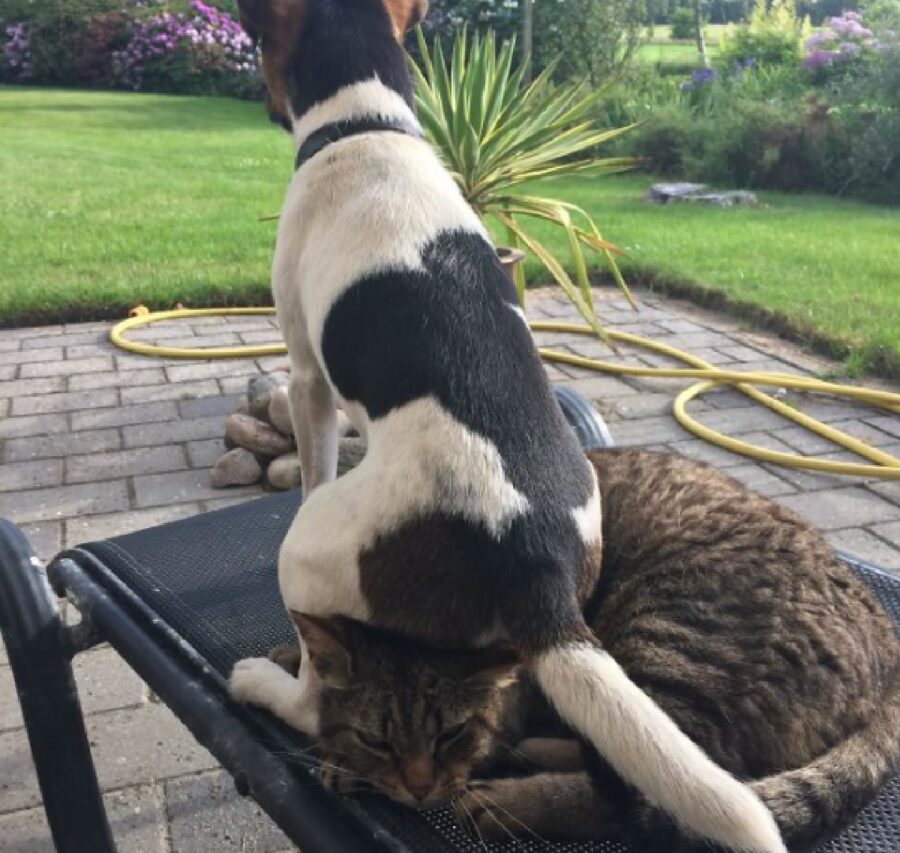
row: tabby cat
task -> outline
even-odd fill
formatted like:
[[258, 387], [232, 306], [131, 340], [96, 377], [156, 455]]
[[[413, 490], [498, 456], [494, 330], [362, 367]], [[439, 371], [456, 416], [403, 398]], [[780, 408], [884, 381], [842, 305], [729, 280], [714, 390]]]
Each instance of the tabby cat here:
[[[600, 580], [585, 609], [588, 625], [621, 666], [715, 762], [751, 785], [773, 815], [787, 843], [807, 842], [841, 826], [872, 798], [900, 756], [900, 647], [890, 620], [865, 587], [805, 521], [709, 467], [677, 456], [636, 450], [608, 450], [591, 455], [602, 488], [604, 552]], [[508, 657], [494, 650], [480, 653], [427, 650], [346, 621], [301, 619], [300, 627], [322, 679], [319, 740], [326, 777], [345, 792], [365, 783], [401, 802], [423, 808], [451, 799], [470, 828], [486, 839], [531, 832], [545, 838], [586, 839], [622, 834], [640, 850], [691, 846], [660, 813], [639, 800], [588, 747], [573, 739]]]

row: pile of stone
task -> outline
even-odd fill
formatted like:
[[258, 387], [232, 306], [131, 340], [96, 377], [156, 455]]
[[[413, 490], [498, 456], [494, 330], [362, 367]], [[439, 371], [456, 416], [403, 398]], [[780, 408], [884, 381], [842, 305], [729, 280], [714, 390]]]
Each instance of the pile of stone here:
[[[247, 394], [235, 411], [226, 419], [224, 440], [226, 451], [216, 462], [210, 472], [210, 482], [213, 487], [220, 488], [265, 482], [274, 489], [285, 490], [301, 485], [300, 464], [291, 420], [288, 397], [288, 372], [284, 370], [258, 375], [248, 381]], [[360, 461], [365, 451], [364, 443], [353, 431], [344, 413], [338, 412], [340, 436], [338, 474], [343, 473]]]
[[682, 182], [674, 183], [660, 183], [652, 185], [646, 193], [645, 198], [649, 202], [658, 204], [685, 203], [705, 204], [722, 208], [729, 208], [735, 206], [744, 206], [759, 207], [759, 202], [755, 193], [743, 190], [717, 191], [712, 190], [705, 184]]

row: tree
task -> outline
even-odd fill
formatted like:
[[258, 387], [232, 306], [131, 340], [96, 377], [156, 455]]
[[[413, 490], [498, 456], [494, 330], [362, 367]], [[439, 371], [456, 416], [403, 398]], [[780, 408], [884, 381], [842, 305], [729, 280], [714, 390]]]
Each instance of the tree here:
[[597, 86], [618, 74], [630, 59], [639, 41], [640, 25], [644, 15], [644, 0], [542, 0], [534, 6], [534, 42], [533, 55], [538, 66], [544, 66], [558, 56], [562, 57], [557, 71], [560, 78], [579, 77], [587, 79], [593, 86]]

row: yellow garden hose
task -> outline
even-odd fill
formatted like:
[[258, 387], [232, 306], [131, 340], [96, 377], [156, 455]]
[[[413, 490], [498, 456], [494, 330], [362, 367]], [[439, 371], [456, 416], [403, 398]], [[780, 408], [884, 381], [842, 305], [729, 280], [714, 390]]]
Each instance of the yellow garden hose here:
[[[688, 431], [710, 443], [754, 459], [790, 467], [839, 474], [900, 480], [900, 460], [832, 427], [824, 424], [752, 386], [760, 385], [843, 397], [900, 415], [900, 394], [834, 383], [795, 375], [748, 371], [720, 370], [699, 358], [663, 343], [609, 329], [608, 334], [613, 340], [646, 349], [688, 364], [688, 368], [653, 368], [621, 365], [542, 348], [538, 349], [544, 360], [615, 375], [659, 378], [700, 379], [676, 397], [673, 408], [674, 417]], [[875, 464], [841, 462], [772, 451], [717, 432], [694, 420], [686, 411], [686, 404], [694, 398], [720, 385], [729, 385], [769, 409]], [[285, 344], [233, 347], [185, 348], [160, 346], [126, 339], [125, 333], [136, 327], [164, 320], [226, 315], [266, 315], [275, 313], [273, 308], [234, 308], [230, 309], [183, 309], [139, 314], [117, 324], [110, 332], [110, 341], [121, 349], [145, 355], [175, 358], [218, 358], [255, 357], [286, 354]], [[560, 332], [593, 336], [594, 332], [586, 325], [558, 322], [540, 321], [529, 324], [534, 332]]]

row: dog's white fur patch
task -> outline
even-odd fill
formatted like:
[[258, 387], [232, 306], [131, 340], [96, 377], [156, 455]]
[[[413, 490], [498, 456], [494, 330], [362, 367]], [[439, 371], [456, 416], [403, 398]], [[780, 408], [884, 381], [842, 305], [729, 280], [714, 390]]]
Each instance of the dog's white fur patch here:
[[538, 658], [532, 667], [538, 683], [564, 719], [589, 739], [616, 771], [645, 795], [649, 802], [669, 813], [686, 831], [743, 853], [787, 853], [773, 817], [752, 790], [710, 760], [647, 695], [633, 683], [610, 655], [588, 644], [578, 643], [551, 650]]
[[484, 526], [497, 538], [503, 535], [515, 519], [529, 510], [529, 501], [507, 480], [500, 455], [493, 444], [460, 424], [432, 397], [419, 398], [377, 420], [365, 424], [369, 445], [363, 462], [340, 479], [314, 490], [299, 510], [283, 544], [279, 559], [279, 581], [286, 606], [299, 612], [325, 616], [338, 613], [365, 620], [370, 612], [360, 590], [357, 558], [361, 550], [373, 544], [379, 535], [390, 533], [408, 521], [433, 512], [444, 512]]
[[583, 542], [587, 545], [600, 545], [602, 541], [602, 501], [596, 471], [592, 464], [589, 468], [593, 483], [593, 490], [591, 496], [585, 504], [572, 510], [572, 514], [576, 523]]

